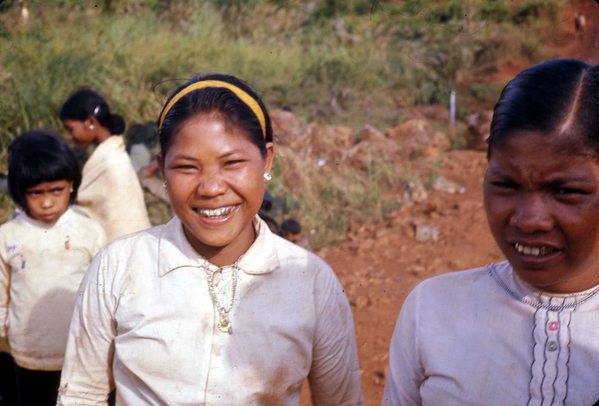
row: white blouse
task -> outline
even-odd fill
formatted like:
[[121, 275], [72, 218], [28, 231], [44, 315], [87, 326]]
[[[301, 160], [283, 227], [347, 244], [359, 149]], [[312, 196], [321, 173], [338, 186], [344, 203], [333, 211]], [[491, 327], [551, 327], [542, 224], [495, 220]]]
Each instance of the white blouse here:
[[185, 238], [180, 220], [176, 217], [167, 224], [118, 239], [103, 249], [95, 258], [83, 281], [71, 326], [59, 397], [59, 405], [105, 405], [108, 394], [116, 387], [118, 405], [221, 405], [250, 406], [275, 405], [298, 406], [302, 382], [308, 376], [315, 405], [362, 405], [363, 401], [352, 314], [345, 294], [332, 269], [319, 257], [271, 233], [266, 224], [257, 217], [254, 222], [258, 237], [240, 261], [234, 306], [230, 314], [232, 334], [222, 333], [217, 326], [220, 319], [208, 291], [208, 272], [213, 273], [219, 301], [229, 307], [232, 269], [229, 265], [220, 270], [197, 254]]
[[99, 222], [105, 230], [109, 242], [121, 236], [143, 230], [151, 227], [146, 208], [142, 188], [125, 147], [123, 136], [112, 136], [98, 145], [82, 169], [82, 182], [78, 191], [77, 206], [93, 219]]
[[430, 405], [457, 406], [474, 405], [497, 406], [578, 406], [593, 405], [599, 397], [599, 287], [575, 294], [565, 295], [543, 293], [522, 281], [515, 273], [507, 261], [482, 268], [442, 275], [423, 282], [410, 293], [401, 310], [390, 347], [390, 368], [382, 403], [386, 406]]

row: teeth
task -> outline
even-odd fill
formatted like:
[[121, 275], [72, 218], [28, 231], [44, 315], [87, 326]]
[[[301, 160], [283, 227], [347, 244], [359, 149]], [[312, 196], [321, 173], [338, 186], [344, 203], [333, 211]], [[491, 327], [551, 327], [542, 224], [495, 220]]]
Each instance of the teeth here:
[[517, 243], [515, 245], [516, 250], [520, 253], [527, 255], [535, 256], [539, 256], [551, 254], [554, 250], [552, 247], [548, 247], [544, 246], [540, 247], [531, 247], [523, 246]]
[[227, 206], [229, 207], [224, 207], [213, 210], [205, 209], [199, 210], [199, 214], [203, 217], [209, 217], [213, 218], [216, 217], [220, 217], [228, 214], [233, 210], [235, 206]]

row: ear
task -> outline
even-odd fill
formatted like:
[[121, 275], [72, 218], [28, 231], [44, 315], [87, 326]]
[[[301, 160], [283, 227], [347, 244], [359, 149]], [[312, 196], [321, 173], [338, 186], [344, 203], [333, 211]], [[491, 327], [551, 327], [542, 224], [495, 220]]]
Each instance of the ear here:
[[97, 127], [98, 123], [97, 118], [91, 115], [83, 121], [84, 126], [89, 130], [89, 128], [92, 124]]
[[69, 192], [72, 194], [74, 190], [73, 187], [73, 181], [69, 181], [68, 184]]
[[267, 143], [266, 144], [266, 154], [264, 158], [264, 173], [269, 173], [271, 172], [274, 159], [274, 155], [275, 153], [274, 148], [274, 144], [271, 142]]
[[160, 152], [156, 152], [155, 156], [156, 162], [158, 165], [162, 178], [166, 180], [165, 173], [163, 165], [163, 157], [161, 152], [159, 151]]

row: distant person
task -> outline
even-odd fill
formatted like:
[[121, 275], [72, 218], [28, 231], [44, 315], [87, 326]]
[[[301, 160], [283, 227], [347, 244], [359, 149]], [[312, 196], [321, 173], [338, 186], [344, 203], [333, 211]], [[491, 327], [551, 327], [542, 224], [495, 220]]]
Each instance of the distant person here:
[[280, 229], [281, 236], [289, 241], [293, 242], [301, 247], [311, 251], [311, 246], [309, 242], [303, 235], [301, 230], [301, 226], [298, 220], [292, 218], [288, 218], [281, 224]]
[[[488, 166], [483, 185], [485, 212], [493, 239], [508, 260], [465, 271], [448, 273], [424, 281], [410, 293], [402, 307], [390, 346], [388, 375], [382, 402], [384, 406], [457, 405], [479, 405], [492, 406], [525, 405], [580, 406], [595, 404], [599, 396], [599, 108], [599, 67], [570, 59], [556, 59], [537, 64], [519, 73], [503, 90], [495, 107], [488, 142]], [[464, 247], [464, 255], [469, 255], [469, 248]]]
[[363, 406], [363, 400], [352, 313], [346, 296], [332, 269], [320, 258], [273, 234], [257, 214], [261, 207], [274, 156], [272, 129], [267, 109], [248, 85], [232, 76], [208, 75], [192, 79], [168, 97], [159, 119], [161, 152], [157, 157], [176, 216], [169, 223], [121, 239], [106, 246], [94, 259], [83, 281], [70, 330], [58, 405], [105, 404], [108, 395], [116, 386], [116, 405], [299, 405], [303, 381], [309, 379], [314, 406]]
[[120, 236], [151, 227], [146, 208], [142, 188], [125, 147], [123, 137], [119, 135], [125, 130], [125, 124], [122, 116], [111, 114], [108, 104], [100, 95], [89, 89], [82, 89], [70, 96], [61, 108], [59, 116], [74, 143], [81, 148], [86, 148], [92, 144], [97, 146], [83, 168], [81, 186], [76, 204], [92, 218], [96, 220], [104, 227], [109, 242]]
[[65, 142], [51, 133], [41, 130], [28, 131], [16, 138], [9, 148], [8, 183], [11, 197], [22, 210], [18, 216], [0, 227], [0, 337], [8, 337], [15, 366], [18, 405], [52, 406], [56, 404], [57, 394], [70, 322], [78, 287], [93, 257], [107, 241], [101, 226], [95, 221], [75, 211], [69, 206], [75, 201], [81, 181], [81, 171], [74, 155]]

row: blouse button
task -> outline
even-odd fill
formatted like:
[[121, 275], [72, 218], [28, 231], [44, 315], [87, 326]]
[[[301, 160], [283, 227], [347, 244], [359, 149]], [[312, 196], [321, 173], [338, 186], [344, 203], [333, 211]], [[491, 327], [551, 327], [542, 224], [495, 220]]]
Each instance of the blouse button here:
[[559, 326], [559, 323], [555, 321], [553, 321], [548, 324], [548, 328], [550, 331], [554, 331], [558, 330]]
[[547, 346], [548, 350], [552, 352], [557, 350], [558, 348], [558, 346], [556, 342], [552, 341], [550, 342], [549, 342]]

